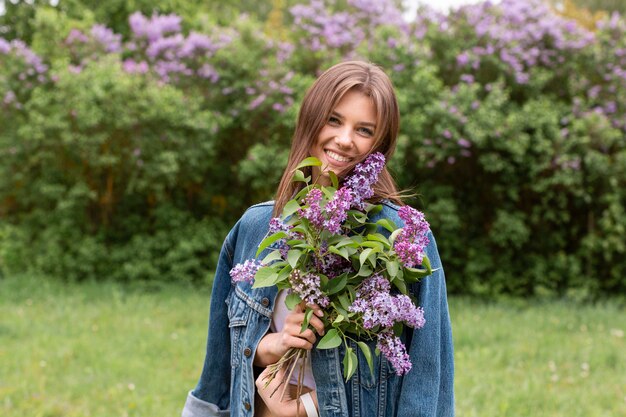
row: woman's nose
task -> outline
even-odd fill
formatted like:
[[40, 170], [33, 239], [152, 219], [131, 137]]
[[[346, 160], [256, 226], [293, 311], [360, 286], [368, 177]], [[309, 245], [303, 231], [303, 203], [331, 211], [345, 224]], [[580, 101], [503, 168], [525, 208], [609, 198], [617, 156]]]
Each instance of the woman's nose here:
[[352, 143], [352, 138], [350, 132], [346, 130], [344, 130], [340, 132], [335, 136], [335, 143], [339, 146], [344, 148], [348, 148], [351, 147]]

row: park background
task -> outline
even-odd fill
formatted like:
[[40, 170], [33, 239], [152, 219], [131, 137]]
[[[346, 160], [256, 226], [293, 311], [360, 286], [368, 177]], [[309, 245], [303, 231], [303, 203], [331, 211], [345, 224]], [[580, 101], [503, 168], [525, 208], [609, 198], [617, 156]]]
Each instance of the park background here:
[[402, 121], [398, 149], [390, 165], [401, 187], [417, 193], [409, 202], [425, 212], [437, 239], [447, 278], [455, 343], [457, 411], [458, 416], [626, 416], [625, 309], [626, 259], [626, 3], [608, 0], [476, 2], [448, 12], [421, 5], [416, 11], [394, 0], [276, 0], [232, 2], [188, 0], [45, 1], [5, 1], [0, 23], [0, 414], [11, 416], [109, 416], [178, 415], [187, 391], [197, 381], [202, 361], [213, 268], [225, 234], [249, 204], [270, 199], [284, 166], [300, 100], [309, 85], [322, 70], [344, 59], [366, 59], [384, 66], [398, 90]]

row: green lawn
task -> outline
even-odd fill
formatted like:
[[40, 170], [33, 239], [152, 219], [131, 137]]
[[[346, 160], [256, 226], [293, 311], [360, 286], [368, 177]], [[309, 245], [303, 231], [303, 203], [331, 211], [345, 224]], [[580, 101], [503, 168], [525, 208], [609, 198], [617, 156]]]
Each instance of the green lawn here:
[[[179, 416], [188, 390], [196, 383], [203, 360], [209, 297], [209, 292], [171, 286], [160, 288], [131, 288], [113, 284], [63, 285], [21, 277], [0, 279], [0, 415], [4, 417], [101, 416]], [[487, 303], [466, 299], [450, 299], [456, 354], [456, 392], [458, 416], [626, 416], [626, 310], [613, 303], [594, 306], [562, 302], [503, 300]]]

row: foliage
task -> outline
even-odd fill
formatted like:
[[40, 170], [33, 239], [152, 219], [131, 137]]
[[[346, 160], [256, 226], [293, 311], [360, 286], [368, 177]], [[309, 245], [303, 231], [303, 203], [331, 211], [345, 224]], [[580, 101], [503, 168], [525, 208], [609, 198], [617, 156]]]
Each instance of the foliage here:
[[[10, 4], [3, 22], [10, 30], [0, 42], [0, 215], [4, 224], [0, 246], [3, 268], [35, 268], [79, 279], [96, 276], [201, 281], [213, 264], [208, 253], [219, 247], [222, 234], [250, 203], [270, 199], [284, 165], [301, 97], [319, 72], [341, 59], [369, 59], [383, 66], [392, 77], [401, 103], [402, 124], [396, 157], [390, 163], [402, 187], [417, 188], [418, 198], [411, 201], [426, 213], [438, 239], [451, 292], [531, 294], [541, 289], [561, 293], [582, 290], [592, 296], [626, 291], [626, 141], [626, 20], [618, 14], [609, 15], [590, 31], [559, 15], [539, 0], [485, 2], [460, 8], [446, 15], [422, 7], [412, 21], [404, 21], [396, 1], [367, 2], [359, 0], [263, 3], [252, 15], [226, 18], [234, 9], [215, 11], [216, 4], [189, 3], [180, 9], [174, 1], [157, 10], [145, 2], [116, 14], [120, 1], [96, 4], [61, 1], [58, 8]], [[202, 261], [175, 273], [162, 261], [169, 248], [183, 248], [187, 239]], [[14, 13], [30, 13], [27, 33]], [[176, 262], [185, 263], [183, 249]]]

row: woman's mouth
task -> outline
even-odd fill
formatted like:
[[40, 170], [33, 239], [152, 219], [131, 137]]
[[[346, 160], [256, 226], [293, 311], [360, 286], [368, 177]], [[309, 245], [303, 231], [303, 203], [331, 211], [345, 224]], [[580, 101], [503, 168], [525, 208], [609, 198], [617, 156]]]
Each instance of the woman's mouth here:
[[349, 162], [353, 159], [351, 158], [345, 157], [338, 154], [330, 150], [325, 150], [325, 154], [333, 161], [341, 163], [345, 163]]

